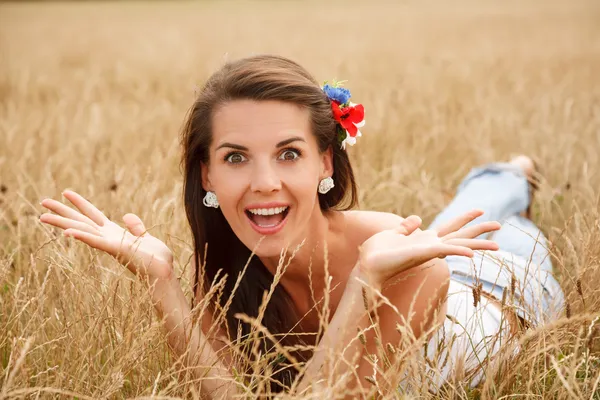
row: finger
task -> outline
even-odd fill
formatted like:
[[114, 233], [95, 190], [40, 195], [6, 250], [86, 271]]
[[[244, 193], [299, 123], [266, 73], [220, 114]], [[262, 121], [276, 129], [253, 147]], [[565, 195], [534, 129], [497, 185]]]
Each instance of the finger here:
[[482, 210], [477, 210], [477, 209], [468, 212], [442, 225], [437, 229], [439, 238], [445, 236], [453, 232], [458, 230], [484, 213]]
[[132, 213], [128, 213], [123, 216], [123, 220], [125, 223], [128, 230], [134, 235], [139, 237], [146, 233], [146, 229], [141, 219], [136, 215]]
[[473, 250], [488, 250], [495, 251], [499, 249], [499, 247], [497, 243], [493, 241], [488, 240], [476, 239], [466, 239], [459, 238], [455, 239], [445, 240], [443, 244], [447, 244], [457, 246], [467, 247]]
[[422, 222], [421, 218], [415, 215], [411, 215], [403, 220], [400, 224], [400, 226], [395, 230], [399, 233], [405, 235], [409, 235], [413, 233], [417, 229], [421, 226]]
[[414, 246], [412, 250], [416, 256], [412, 260], [418, 265], [422, 264], [436, 258], [444, 258], [448, 256], [463, 256], [472, 258], [474, 255], [474, 251], [467, 247], [456, 245], [441, 243], [431, 246]]
[[445, 241], [447, 239], [462, 238], [474, 238], [486, 233], [499, 230], [501, 228], [501, 224], [495, 221], [487, 222], [470, 226], [448, 234], [442, 237]]
[[79, 212], [56, 200], [47, 198], [47, 199], [42, 200], [41, 205], [49, 210], [54, 212], [59, 215], [63, 217], [82, 222], [91, 225], [89, 226], [97, 227], [97, 224], [90, 219]]
[[115, 254], [112, 244], [101, 236], [90, 234], [90, 233], [71, 228], [70, 228], [62, 232], [64, 236], [72, 237], [96, 249], [104, 251], [110, 254]]
[[103, 226], [107, 218], [104, 214], [91, 203], [76, 192], [68, 190], [63, 191], [63, 195], [85, 215], [93, 221], [100, 226]]
[[440, 244], [437, 251], [439, 258], [443, 258], [449, 256], [464, 256], [472, 258], [474, 255], [474, 251], [467, 247], [460, 246], [448, 244]]
[[57, 215], [48, 213], [46, 213], [41, 215], [39, 219], [41, 222], [49, 224], [65, 230], [71, 228], [77, 229], [85, 232], [99, 236], [100, 232], [94, 227], [86, 223], [79, 221], [74, 220]]

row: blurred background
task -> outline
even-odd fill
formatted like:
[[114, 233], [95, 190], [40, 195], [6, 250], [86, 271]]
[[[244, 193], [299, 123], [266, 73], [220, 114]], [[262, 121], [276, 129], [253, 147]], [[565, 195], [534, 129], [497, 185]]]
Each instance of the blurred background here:
[[[157, 395], [195, 397], [194, 384], [178, 378], [179, 366], [173, 364], [144, 291], [116, 262], [67, 239], [38, 222], [41, 198], [60, 198], [65, 187], [77, 190], [118, 223], [126, 212], [135, 212], [174, 250], [183, 282], [188, 285], [191, 242], [181, 202], [179, 130], [199, 86], [226, 61], [260, 53], [285, 55], [305, 66], [318, 80], [345, 79], [354, 99], [366, 107], [366, 123], [360, 143], [349, 149], [361, 191], [361, 208], [422, 216], [428, 223], [452, 197], [459, 181], [471, 167], [524, 152], [538, 160], [545, 178], [534, 206], [534, 218], [552, 240], [553, 261], [568, 297], [572, 326], [553, 330], [559, 367], [537, 362], [550, 350], [531, 350], [533, 355], [510, 364], [529, 378], [498, 377], [499, 393], [536, 393], [542, 396], [591, 398], [598, 388], [597, 369], [581, 370], [582, 352], [573, 350], [579, 328], [596, 333], [592, 317], [600, 307], [600, 291], [594, 283], [600, 273], [600, 1], [428, 1], [213, 1], [49, 2], [0, 2], [0, 368], [0, 397], [43, 396], [114, 397]], [[592, 340], [588, 354], [599, 354]]]

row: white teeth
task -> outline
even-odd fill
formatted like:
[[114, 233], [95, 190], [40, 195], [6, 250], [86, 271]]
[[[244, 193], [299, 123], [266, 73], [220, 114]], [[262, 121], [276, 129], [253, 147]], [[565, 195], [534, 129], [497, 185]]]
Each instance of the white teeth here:
[[281, 213], [285, 211], [285, 210], [289, 207], [285, 206], [283, 207], [271, 208], [265, 209], [267, 208], [255, 209], [249, 209], [248, 211], [256, 215], [273, 215]]

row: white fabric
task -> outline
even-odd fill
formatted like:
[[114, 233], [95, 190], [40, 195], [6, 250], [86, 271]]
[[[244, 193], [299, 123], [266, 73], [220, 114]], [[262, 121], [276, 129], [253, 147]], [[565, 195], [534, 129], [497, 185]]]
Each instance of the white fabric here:
[[[536, 325], [557, 317], [561, 313], [562, 291], [550, 272], [543, 270], [536, 264], [517, 255], [502, 251], [477, 253], [473, 259], [459, 257], [447, 259], [452, 274], [448, 293], [446, 318], [444, 324], [431, 338], [426, 349], [428, 360], [427, 367], [432, 390], [438, 387], [448, 380], [452, 380], [453, 375], [465, 371], [472, 386], [476, 386], [485, 378], [484, 370], [489, 363], [494, 361], [500, 351], [507, 351], [507, 342], [511, 336], [509, 322], [500, 310], [500, 306], [482, 295], [478, 304], [474, 307], [474, 298], [473, 287], [482, 282], [483, 291], [495, 294], [494, 298], [501, 303], [503, 288], [510, 289], [512, 275], [516, 279], [513, 300], [507, 299], [507, 304], [532, 324]], [[510, 347], [517, 353], [518, 349], [512, 342]]]
[[484, 375], [481, 366], [487, 364], [493, 356], [497, 353], [510, 337], [510, 325], [497, 306], [491, 302], [487, 297], [481, 296], [480, 302], [474, 307], [474, 297], [472, 288], [460, 282], [451, 280], [449, 288], [447, 306], [447, 315], [452, 317], [446, 318], [444, 324], [431, 338], [427, 347], [427, 356], [435, 369], [442, 373], [431, 377], [435, 386], [439, 386], [449, 379], [455, 371], [464, 371], [472, 374], [471, 385], [476, 386]]

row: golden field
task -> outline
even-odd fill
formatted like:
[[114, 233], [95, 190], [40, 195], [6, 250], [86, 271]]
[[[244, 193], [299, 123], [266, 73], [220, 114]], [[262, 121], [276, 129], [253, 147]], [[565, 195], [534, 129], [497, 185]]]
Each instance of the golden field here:
[[[486, 384], [471, 390], [459, 379], [450, 383], [437, 398], [507, 398], [600, 399], [600, 69], [600, 6], [598, 2], [547, 1], [461, 2], [424, 1], [322, 2], [317, 1], [0, 3], [0, 398], [122, 398], [127, 397], [198, 398], [200, 385], [185, 374], [185, 367], [171, 356], [144, 285], [115, 261], [38, 222], [43, 197], [61, 198], [61, 190], [72, 187], [117, 221], [127, 212], [136, 213], [175, 253], [177, 270], [189, 297], [191, 239], [181, 201], [182, 179], [179, 167], [179, 131], [197, 87], [226, 60], [264, 52], [287, 56], [307, 67], [318, 80], [346, 79], [355, 99], [365, 105], [367, 122], [360, 143], [350, 149], [361, 192], [361, 208], [420, 215], [427, 223], [451, 199], [459, 180], [474, 166], [524, 152], [538, 159], [545, 177], [535, 201], [534, 218], [551, 240], [555, 269], [568, 299], [568, 316], [552, 324], [528, 330], [520, 339], [523, 349], [516, 358], [504, 358], [489, 368]], [[311, 396], [334, 399], [344, 395], [343, 388], [333, 387]], [[416, 388], [419, 398], [436, 397]], [[399, 398], [399, 393], [384, 393], [384, 398]]]

